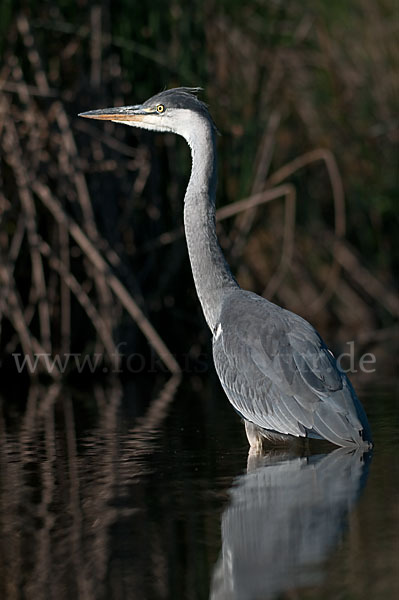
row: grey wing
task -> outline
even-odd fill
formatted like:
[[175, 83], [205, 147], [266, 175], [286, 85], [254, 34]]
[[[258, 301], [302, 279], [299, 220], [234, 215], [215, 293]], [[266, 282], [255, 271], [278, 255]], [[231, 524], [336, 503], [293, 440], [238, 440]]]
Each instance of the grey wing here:
[[220, 321], [219, 335], [215, 334], [213, 348], [215, 366], [224, 389], [234, 407], [247, 420], [262, 428], [294, 436], [317, 435], [341, 446], [364, 443], [362, 439], [371, 440], [366, 416], [346, 376], [339, 368], [333, 356], [312, 326], [300, 317], [248, 292], [243, 292], [243, 296], [233, 297], [223, 305]]

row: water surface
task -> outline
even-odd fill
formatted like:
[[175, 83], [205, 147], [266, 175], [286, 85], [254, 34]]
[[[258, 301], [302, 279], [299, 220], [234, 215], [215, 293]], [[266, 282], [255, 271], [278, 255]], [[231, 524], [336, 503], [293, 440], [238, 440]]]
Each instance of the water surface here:
[[243, 427], [214, 380], [192, 377], [178, 385], [173, 380], [157, 384], [134, 381], [123, 387], [107, 382], [80, 391], [56, 386], [31, 386], [25, 410], [12, 408], [4, 397], [0, 427], [0, 597], [8, 599], [194, 599], [252, 600], [285, 598], [314, 599], [363, 598], [399, 598], [397, 566], [399, 519], [398, 502], [399, 474], [397, 452], [399, 437], [399, 411], [393, 389], [370, 390], [360, 395], [369, 415], [375, 441], [373, 456], [325, 445], [303, 453], [271, 452], [260, 458], [250, 457]]

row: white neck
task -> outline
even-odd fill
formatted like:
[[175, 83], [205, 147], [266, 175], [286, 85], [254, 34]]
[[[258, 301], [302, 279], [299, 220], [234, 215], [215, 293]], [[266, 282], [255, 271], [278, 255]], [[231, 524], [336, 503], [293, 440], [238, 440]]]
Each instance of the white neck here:
[[187, 135], [183, 134], [191, 149], [192, 157], [192, 168], [191, 175], [185, 196], [184, 213], [184, 225], [190, 261], [197, 293], [207, 322], [213, 332], [217, 326], [222, 302], [226, 292], [239, 287], [232, 275], [221, 249], [216, 236], [215, 213], [215, 196], [217, 180], [217, 171], [214, 127], [208, 120], [198, 115], [191, 113], [189, 127], [186, 128]]

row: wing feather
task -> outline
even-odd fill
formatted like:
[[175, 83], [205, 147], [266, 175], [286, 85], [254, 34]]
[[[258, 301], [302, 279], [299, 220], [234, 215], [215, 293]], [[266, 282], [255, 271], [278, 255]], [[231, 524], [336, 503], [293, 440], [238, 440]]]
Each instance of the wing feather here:
[[220, 317], [222, 332], [213, 342], [215, 365], [224, 389], [231, 402], [244, 418], [263, 428], [296, 436], [305, 436], [307, 430], [340, 445], [348, 445], [362, 442], [359, 433], [363, 428], [369, 437], [366, 417], [345, 375], [338, 367], [335, 360], [314, 328], [302, 318], [279, 307], [252, 293], [238, 290], [224, 301]]

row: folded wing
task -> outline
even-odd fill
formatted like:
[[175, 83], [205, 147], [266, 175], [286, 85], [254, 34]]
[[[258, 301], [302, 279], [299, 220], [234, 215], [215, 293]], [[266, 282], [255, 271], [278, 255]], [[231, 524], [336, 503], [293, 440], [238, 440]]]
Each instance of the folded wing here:
[[313, 327], [302, 318], [273, 304], [254, 294], [240, 290], [226, 299], [223, 305], [220, 320], [219, 335], [214, 337], [213, 351], [216, 368], [224, 389], [232, 404], [243, 417], [262, 428], [294, 436], [319, 436], [341, 446], [363, 444], [365, 440], [371, 440], [366, 416], [347, 377], [339, 368], [335, 359]]

